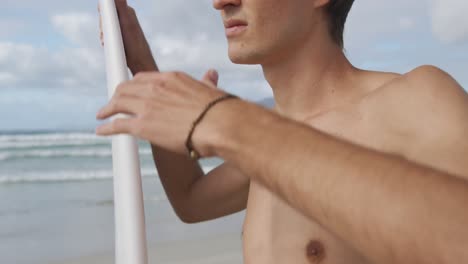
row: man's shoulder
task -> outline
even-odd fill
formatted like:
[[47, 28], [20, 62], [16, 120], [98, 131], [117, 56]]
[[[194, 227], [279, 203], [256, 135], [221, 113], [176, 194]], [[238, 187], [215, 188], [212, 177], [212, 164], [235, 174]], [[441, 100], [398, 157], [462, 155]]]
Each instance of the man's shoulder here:
[[457, 132], [466, 128], [460, 128], [461, 123], [468, 123], [468, 95], [464, 89], [446, 72], [434, 66], [425, 65], [414, 69], [406, 73], [389, 80], [382, 85], [362, 100], [361, 107], [368, 117], [370, 123], [403, 134], [422, 139], [426, 136], [433, 138], [443, 133]]
[[397, 131], [397, 133], [407, 135], [408, 140], [418, 141], [422, 144], [433, 144], [437, 141], [443, 144], [444, 140], [451, 141], [462, 136], [468, 129], [468, 94], [448, 73], [434, 66], [421, 66], [386, 83], [366, 98], [363, 102], [366, 112], [373, 123], [392, 131]]
[[396, 75], [396, 77], [390, 79], [374, 91], [373, 95], [380, 96], [384, 95], [387, 96], [393, 96], [400, 97], [406, 95], [410, 95], [431, 96], [440, 93], [451, 95], [451, 94], [456, 93], [460, 94], [463, 91], [455, 79], [446, 72], [439, 68], [431, 65], [423, 65], [401, 75]]
[[377, 89], [373, 93], [363, 100], [363, 108], [367, 116], [368, 121], [375, 128], [383, 134], [396, 135], [401, 140], [395, 143], [398, 149], [397, 153], [420, 162], [431, 164], [442, 169], [463, 175], [467, 172], [466, 160], [460, 159], [447, 159], [447, 157], [466, 157], [468, 148], [465, 138], [468, 130], [468, 94], [448, 73], [434, 66], [421, 66], [386, 83]]
[[367, 109], [371, 111], [372, 121], [384, 129], [395, 132], [406, 139], [401, 143], [401, 153], [410, 159], [459, 175], [467, 175], [468, 168], [466, 164], [466, 159], [468, 144], [465, 139], [468, 128], [468, 94], [454, 78], [444, 71], [434, 66], [421, 66], [399, 77], [385, 85], [375, 94], [375, 98], [370, 100], [372, 107]]
[[405, 74], [401, 78], [402, 85], [406, 85], [409, 89], [408, 92], [414, 95], [417, 95], [441, 98], [448, 99], [457, 97], [465, 93], [465, 92], [460, 85], [451, 75], [439, 68], [431, 65], [422, 65]]
[[455, 79], [446, 72], [434, 66], [428, 65], [424, 65], [391, 79], [383, 84], [363, 100], [363, 104], [368, 104], [375, 108], [383, 109], [386, 112], [397, 112], [411, 110], [416, 113], [427, 112], [428, 108], [445, 108], [446, 111], [457, 110], [458, 107], [466, 107], [468, 102], [466, 91], [459, 85]]

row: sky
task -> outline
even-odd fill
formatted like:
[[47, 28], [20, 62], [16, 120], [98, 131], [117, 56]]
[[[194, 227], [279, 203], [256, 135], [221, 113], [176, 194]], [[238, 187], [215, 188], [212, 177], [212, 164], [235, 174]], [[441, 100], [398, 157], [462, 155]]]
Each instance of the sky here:
[[[25, 130], [94, 130], [97, 124], [95, 113], [108, 102], [103, 51], [99, 43], [97, 0], [68, 1], [58, 0], [1, 0], [0, 21], [0, 131]], [[439, 67], [451, 74], [463, 87], [468, 87], [468, 0], [420, 0], [416, 1], [398, 0], [360, 0], [355, 2], [348, 19], [345, 35], [345, 53], [355, 66], [365, 69], [405, 73], [420, 65], [429, 64]], [[254, 102], [273, 95], [270, 88], [264, 79], [260, 66], [233, 65], [229, 60], [222, 22], [218, 12], [212, 8], [212, 0], [158, 0], [128, 1], [136, 10], [161, 71], [180, 70], [200, 79], [206, 69], [215, 68], [220, 72], [220, 88]]]

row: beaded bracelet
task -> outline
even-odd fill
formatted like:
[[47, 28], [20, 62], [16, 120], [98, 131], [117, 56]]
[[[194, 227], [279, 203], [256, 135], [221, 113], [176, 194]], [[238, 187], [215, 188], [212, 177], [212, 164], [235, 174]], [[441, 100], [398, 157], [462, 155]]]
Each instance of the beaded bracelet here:
[[226, 94], [214, 100], [208, 104], [199, 116], [192, 124], [190, 131], [186, 140], [186, 147], [189, 155], [191, 159], [196, 160], [200, 159], [200, 154], [194, 149], [193, 144], [191, 139], [193, 134], [196, 127], [211, 108], [218, 103], [224, 100], [231, 99], [239, 99], [239, 97], [230, 94]]

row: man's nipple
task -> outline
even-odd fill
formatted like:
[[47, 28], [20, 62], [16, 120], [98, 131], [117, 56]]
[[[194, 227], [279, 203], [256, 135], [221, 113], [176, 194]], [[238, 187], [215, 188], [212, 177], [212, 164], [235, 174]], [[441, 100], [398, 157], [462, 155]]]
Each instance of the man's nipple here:
[[312, 240], [307, 244], [306, 249], [306, 256], [310, 263], [320, 263], [325, 257], [325, 250], [324, 246], [320, 241], [316, 240]]

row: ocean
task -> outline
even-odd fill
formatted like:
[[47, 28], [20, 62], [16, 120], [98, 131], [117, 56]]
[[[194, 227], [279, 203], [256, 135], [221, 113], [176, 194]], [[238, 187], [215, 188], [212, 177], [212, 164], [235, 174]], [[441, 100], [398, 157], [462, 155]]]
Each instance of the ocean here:
[[[50, 263], [114, 250], [114, 226], [111, 138], [96, 137], [93, 132], [12, 132], [0, 134], [0, 264], [27, 264]], [[149, 142], [139, 141], [139, 148], [143, 185], [148, 243], [194, 239], [234, 232], [240, 232], [244, 216], [244, 212], [215, 220], [191, 225], [182, 223], [174, 213], [168, 201], [160, 182], [153, 161]], [[201, 160], [201, 165], [206, 173], [223, 162], [217, 158]]]

